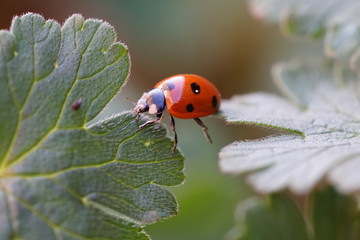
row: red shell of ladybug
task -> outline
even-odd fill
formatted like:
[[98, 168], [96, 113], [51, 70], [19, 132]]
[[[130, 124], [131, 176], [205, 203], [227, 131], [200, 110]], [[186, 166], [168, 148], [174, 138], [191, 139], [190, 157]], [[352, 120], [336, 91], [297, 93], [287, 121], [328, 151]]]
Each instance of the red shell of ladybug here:
[[164, 93], [167, 108], [169, 113], [175, 117], [185, 119], [197, 118], [207, 116], [216, 113], [219, 108], [221, 100], [221, 95], [214, 85], [206, 79], [200, 76], [192, 74], [180, 74], [165, 79], [156, 84], [155, 88], [161, 89]]
[[178, 118], [187, 119], [194, 119], [201, 127], [206, 138], [211, 143], [212, 141], [207, 131], [208, 128], [205, 125], [200, 119], [200, 117], [208, 116], [217, 112], [221, 102], [221, 96], [218, 90], [211, 82], [200, 76], [192, 74], [181, 74], [172, 76], [161, 81], [155, 85], [154, 89], [144, 93], [135, 105], [134, 112], [138, 120], [140, 113], [147, 112], [150, 114], [156, 114], [156, 119], [147, 121], [147, 122], [138, 127], [141, 129], [148, 125], [158, 122], [161, 120], [164, 111], [167, 107], [170, 117], [170, 126], [174, 133], [174, 143], [173, 152], [175, 152], [177, 144], [177, 136], [175, 128], [175, 122], [173, 116]]

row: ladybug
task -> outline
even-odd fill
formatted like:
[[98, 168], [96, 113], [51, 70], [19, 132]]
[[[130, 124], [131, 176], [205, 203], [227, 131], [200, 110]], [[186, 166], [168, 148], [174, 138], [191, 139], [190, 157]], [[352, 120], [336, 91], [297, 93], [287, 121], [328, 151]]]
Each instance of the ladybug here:
[[161, 121], [163, 113], [167, 108], [170, 118], [170, 126], [174, 133], [174, 141], [173, 152], [175, 152], [177, 144], [177, 134], [175, 128], [175, 124], [174, 117], [184, 119], [194, 119], [198, 125], [199, 124], [203, 131], [205, 137], [211, 144], [212, 141], [210, 136], [207, 131], [208, 129], [200, 119], [200, 117], [204, 117], [215, 113], [218, 111], [221, 101], [221, 95], [215, 86], [206, 79], [200, 76], [192, 74], [178, 74], [164, 79], [156, 84], [154, 88], [148, 92], [145, 92], [135, 105], [134, 112], [138, 120], [140, 113], [147, 112], [150, 114], [156, 114], [156, 119], [148, 121], [140, 126], [139, 125], [139, 130], [151, 124]]

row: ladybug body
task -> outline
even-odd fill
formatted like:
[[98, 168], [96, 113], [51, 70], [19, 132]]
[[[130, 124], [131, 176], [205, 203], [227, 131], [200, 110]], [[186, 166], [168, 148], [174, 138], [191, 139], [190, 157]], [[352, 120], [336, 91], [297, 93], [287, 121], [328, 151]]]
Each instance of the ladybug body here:
[[149, 121], [139, 127], [142, 128], [150, 124], [160, 121], [165, 108], [169, 111], [171, 127], [175, 134], [174, 149], [175, 152], [177, 137], [175, 129], [175, 123], [173, 116], [178, 118], [187, 119], [194, 119], [203, 129], [205, 137], [211, 142], [211, 138], [207, 132], [207, 128], [199, 118], [213, 114], [217, 112], [219, 108], [221, 100], [221, 96], [218, 90], [211, 82], [200, 76], [192, 74], [179, 74], [165, 79], [157, 83], [154, 88], [148, 92], [144, 93], [135, 106], [134, 111], [138, 118], [140, 113], [145, 112], [158, 115], [157, 116], [156, 120]]
[[218, 110], [221, 97], [216, 87], [207, 80], [199, 76], [187, 74], [188, 75], [177, 75], [165, 79], [156, 84], [154, 88], [160, 88], [164, 93], [166, 101], [166, 106], [169, 113], [175, 117], [185, 119], [197, 118], [207, 116], [216, 113]]

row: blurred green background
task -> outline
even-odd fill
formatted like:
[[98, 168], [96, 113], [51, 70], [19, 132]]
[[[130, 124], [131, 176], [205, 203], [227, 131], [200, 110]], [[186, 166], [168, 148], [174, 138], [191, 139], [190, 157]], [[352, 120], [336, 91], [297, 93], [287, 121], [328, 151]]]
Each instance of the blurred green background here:
[[[131, 103], [125, 101], [124, 96], [137, 100], [143, 92], [149, 90], [158, 81], [173, 74], [184, 73], [194, 73], [206, 77], [216, 85], [225, 99], [233, 95], [256, 91], [276, 91], [271, 81], [270, 68], [274, 62], [296, 55], [305, 57], [313, 52], [314, 43], [304, 42], [292, 42], [282, 37], [277, 25], [266, 25], [252, 18], [247, 8], [246, 2], [241, 0], [189, 0], [177, 1], [155, 0], [108, 0], [98, 1], [92, 0], [70, 1], [36, 0], [32, 1], [24, 0], [17, 1], [0, 0], [0, 29], [6, 29], [10, 27], [12, 16], [30, 12], [40, 13], [46, 18], [52, 18], [62, 23], [67, 17], [74, 13], [80, 13], [86, 18], [98, 18], [108, 21], [115, 27], [119, 39], [129, 47], [132, 63], [130, 80], [122, 92], [122, 96], [115, 99], [109, 107], [110, 111], [122, 111], [133, 107]], [[225, 125], [220, 119], [209, 117], [204, 120], [215, 143], [210, 146], [203, 136], [200, 128], [191, 120], [176, 120], [180, 148], [186, 157], [185, 170], [187, 178], [183, 185], [169, 188], [177, 197], [180, 207], [179, 215], [168, 220], [145, 228], [154, 240], [217, 240], [222, 239], [226, 233], [233, 225], [233, 216], [237, 202], [247, 196], [249, 192], [242, 180], [221, 173], [218, 168], [218, 158], [217, 154], [222, 147], [236, 140], [257, 138], [270, 134], [267, 130], [237, 126]], [[168, 122], [166, 117], [164, 123]]]

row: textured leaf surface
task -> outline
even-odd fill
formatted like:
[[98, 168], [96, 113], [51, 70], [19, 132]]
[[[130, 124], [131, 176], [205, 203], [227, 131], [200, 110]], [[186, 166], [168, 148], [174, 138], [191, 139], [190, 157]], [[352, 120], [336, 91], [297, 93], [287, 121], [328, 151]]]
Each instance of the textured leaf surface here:
[[171, 152], [172, 142], [166, 136], [165, 129], [157, 125], [139, 131], [132, 113], [126, 112], [112, 116], [91, 125], [88, 124], [105, 106], [114, 96], [125, 82], [129, 73], [129, 56], [125, 46], [116, 41], [116, 35], [113, 28], [107, 23], [93, 19], [85, 20], [79, 15], [74, 15], [67, 20], [62, 27], [54, 21], [46, 21], [39, 15], [29, 14], [14, 18], [10, 31], [0, 31], [0, 205], [2, 210], [0, 214], [0, 239], [149, 239], [142, 226], [176, 214], [177, 204], [173, 195], [159, 185], [176, 185], [183, 181], [183, 157], [178, 153], [174, 155]]
[[360, 23], [359, 18], [360, 2], [356, 0], [318, 0], [316, 1], [308, 0], [249, 0], [250, 8], [254, 16], [274, 22], [280, 22], [282, 28], [287, 34], [304, 37], [309, 37], [313, 38], [324, 37], [324, 43], [326, 55], [331, 58], [346, 62], [354, 69], [359, 70], [360, 44]]
[[266, 193], [288, 188], [296, 193], [307, 193], [324, 179], [335, 185], [338, 190], [349, 193], [360, 190], [360, 180], [358, 172], [360, 160], [360, 121], [359, 81], [346, 78], [346, 82], [334, 77], [328, 72], [328, 67], [321, 64], [311, 63], [304, 64], [296, 61], [286, 64], [279, 64], [274, 69], [274, 76], [281, 90], [287, 95], [287, 99], [279, 96], [263, 93], [256, 93], [235, 97], [223, 103], [221, 111], [228, 122], [235, 123], [251, 123], [255, 125], [273, 127], [289, 133], [270, 137], [255, 141], [236, 142], [222, 149], [220, 153], [220, 167], [225, 172], [235, 174], [251, 172], [248, 180], [258, 191]]

